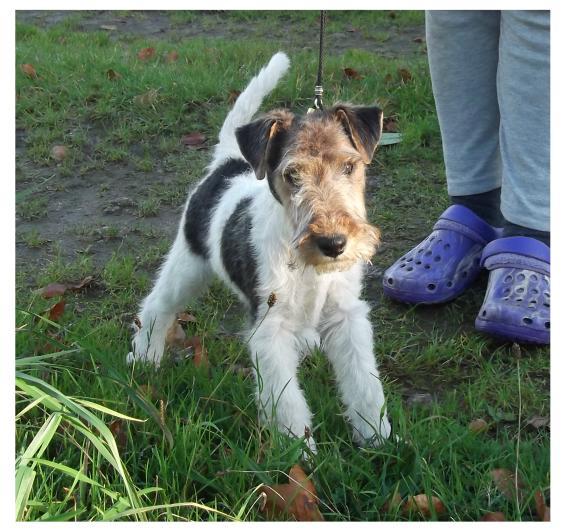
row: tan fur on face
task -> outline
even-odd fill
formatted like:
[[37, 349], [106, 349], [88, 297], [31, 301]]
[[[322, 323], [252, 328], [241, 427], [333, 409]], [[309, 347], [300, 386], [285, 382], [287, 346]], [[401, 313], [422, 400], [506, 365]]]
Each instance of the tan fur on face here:
[[[355, 262], [368, 260], [373, 256], [379, 241], [379, 230], [367, 223], [364, 197], [365, 181], [365, 166], [362, 155], [354, 148], [338, 121], [329, 116], [310, 114], [299, 127], [291, 142], [273, 179], [273, 184], [286, 209], [297, 232], [294, 241], [300, 258], [305, 264], [315, 266], [317, 271], [322, 272], [349, 269]], [[329, 236], [342, 233], [347, 239], [345, 251], [335, 259], [325, 256], [314, 243], [317, 236]], [[298, 189], [285, 181], [284, 173], [292, 167], [299, 177]], [[344, 173], [346, 164], [353, 164], [353, 171], [349, 176]]]

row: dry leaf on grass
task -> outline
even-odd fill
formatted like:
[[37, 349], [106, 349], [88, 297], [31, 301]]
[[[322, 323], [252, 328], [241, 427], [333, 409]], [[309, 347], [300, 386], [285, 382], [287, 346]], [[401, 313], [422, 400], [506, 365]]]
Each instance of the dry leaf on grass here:
[[470, 432], [475, 433], [479, 433], [486, 432], [488, 429], [488, 424], [484, 419], [480, 418], [479, 419], [475, 419], [470, 422], [468, 428]]
[[58, 321], [62, 314], [63, 314], [65, 306], [65, 301], [62, 299], [49, 309], [48, 315], [48, 319], [54, 322]]
[[158, 96], [158, 89], [151, 89], [141, 95], [135, 96], [134, 101], [137, 104], [141, 106], [153, 106], [157, 102]]
[[127, 435], [123, 419], [115, 419], [109, 423], [109, 428], [115, 439], [118, 448], [122, 450], [126, 448], [127, 442]]
[[546, 522], [550, 522], [550, 507], [546, 505], [545, 497], [542, 491], [539, 490], [534, 493], [536, 511], [540, 520]]
[[406, 83], [412, 79], [412, 75], [410, 71], [408, 69], [404, 68], [398, 68], [398, 73], [401, 79], [404, 83]]
[[122, 75], [116, 71], [112, 69], [108, 69], [106, 72], [106, 76], [108, 80], [112, 81], [117, 80], [122, 78]]
[[241, 92], [241, 91], [233, 89], [234, 90], [230, 90], [230, 91], [227, 98], [228, 103], [232, 105], [232, 103], [233, 105], [239, 96], [240, 96]]
[[268, 519], [273, 520], [278, 520], [287, 519], [290, 517], [298, 521], [323, 521], [324, 519], [319, 510], [318, 505], [318, 500], [315, 487], [312, 481], [308, 479], [305, 473], [298, 465], [294, 465], [289, 472], [290, 479], [288, 484], [264, 485], [259, 489], [264, 497], [263, 503], [260, 509], [265, 512]]
[[173, 50], [173, 51], [168, 52], [166, 56], [165, 57], [165, 62], [169, 64], [177, 61], [179, 57], [179, 55], [177, 51]]
[[420, 512], [425, 517], [430, 517], [432, 514], [432, 509], [434, 510], [436, 515], [439, 516], [445, 513], [445, 508], [440, 499], [434, 496], [428, 496], [425, 494], [420, 494], [409, 497], [402, 508], [403, 513], [407, 515], [412, 512]]
[[344, 75], [347, 79], [352, 79], [359, 80], [363, 78], [363, 77], [359, 72], [354, 69], [348, 67], [343, 69]]
[[68, 150], [66, 146], [60, 145], [54, 145], [51, 151], [51, 155], [54, 160], [58, 161], [62, 161], [66, 158], [68, 154]]
[[531, 427], [535, 429], [545, 428], [549, 428], [550, 426], [550, 417], [548, 416], [535, 416], [531, 418], [526, 422], [527, 426]]
[[67, 291], [78, 291], [86, 287], [91, 284], [93, 280], [93, 276], [88, 276], [84, 278], [84, 279], [77, 283], [61, 284], [63, 283], [52, 283], [38, 290], [37, 293], [41, 296], [46, 299], [54, 297], [63, 295]]
[[151, 47], [147, 47], [140, 50], [137, 55], [140, 60], [145, 60], [143, 61], [153, 58], [155, 55], [155, 48]]
[[525, 494], [525, 484], [521, 477], [517, 476], [514, 472], [508, 469], [499, 469], [494, 469], [490, 471], [490, 475], [494, 482], [497, 488], [508, 501], [515, 501], [517, 496], [521, 502]]
[[503, 512], [489, 512], [485, 514], [480, 518], [480, 521], [487, 522], [495, 522], [506, 521], [506, 518]]
[[193, 349], [193, 363], [195, 367], [207, 368], [209, 365], [207, 351], [203, 348], [201, 338], [196, 336], [187, 337], [183, 328], [180, 323], [176, 320], [168, 330], [166, 336], [166, 346], [176, 349]]
[[177, 321], [181, 324], [187, 323], [190, 322], [196, 323], [197, 319], [193, 315], [186, 312], [182, 312], [182, 313], [177, 314]]
[[186, 146], [191, 148], [198, 149], [204, 147], [204, 143], [206, 140], [206, 136], [199, 132], [193, 132], [186, 134], [181, 137], [181, 143]]
[[29, 78], [32, 79], [36, 79], [38, 76], [36, 71], [32, 64], [22, 64], [21, 67], [22, 72]]

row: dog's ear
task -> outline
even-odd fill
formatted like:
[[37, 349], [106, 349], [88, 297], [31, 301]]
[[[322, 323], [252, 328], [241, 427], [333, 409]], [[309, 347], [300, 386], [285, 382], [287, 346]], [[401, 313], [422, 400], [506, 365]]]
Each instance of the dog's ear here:
[[258, 179], [264, 179], [268, 173], [273, 172], [280, 162], [283, 155], [283, 148], [295, 115], [287, 111], [278, 111], [269, 114], [264, 117], [236, 129], [235, 135], [241, 152], [246, 160], [251, 164]]
[[334, 116], [343, 127], [352, 144], [363, 157], [364, 162], [368, 164], [371, 162], [374, 152], [379, 142], [382, 131], [383, 112], [379, 107], [375, 106], [370, 107], [339, 105], [331, 109]]

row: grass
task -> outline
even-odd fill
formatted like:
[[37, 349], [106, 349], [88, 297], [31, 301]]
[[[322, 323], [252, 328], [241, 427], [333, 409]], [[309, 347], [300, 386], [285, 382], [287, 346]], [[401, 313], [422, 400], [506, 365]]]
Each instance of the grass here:
[[[188, 309], [196, 318], [186, 333], [201, 336], [211, 366], [199, 367], [181, 356], [170, 356], [158, 371], [126, 366], [125, 357], [130, 348], [130, 325], [140, 300], [146, 295], [169, 242], [151, 217], [182, 206], [187, 187], [201, 175], [210, 150], [186, 150], [178, 141], [186, 132], [202, 131], [210, 148], [229, 106], [229, 91], [242, 88], [283, 42], [264, 38], [157, 40], [99, 31], [81, 32], [78, 17], [45, 29], [17, 22], [16, 64], [32, 63], [40, 77], [31, 80], [17, 67], [17, 126], [27, 132], [23, 162], [51, 175], [18, 190], [18, 214], [30, 224], [24, 243], [43, 250], [42, 218], [51, 215], [52, 204], [43, 194], [78, 174], [111, 200], [114, 185], [97, 182], [100, 169], [118, 180], [131, 171], [140, 184], [129, 195], [137, 203], [124, 240], [135, 242], [128, 249], [120, 247], [99, 266], [90, 254], [68, 259], [61, 244], [52, 238], [48, 264], [31, 263], [17, 270], [16, 357], [23, 385], [17, 388], [16, 451], [19, 520], [262, 520], [257, 491], [258, 485], [286, 482], [285, 473], [302, 458], [299, 443], [259, 426], [246, 346], [234, 333], [244, 321], [243, 310], [228, 290], [218, 283]], [[439, 497], [448, 510], [440, 519], [477, 522], [487, 511], [503, 511], [509, 520], [533, 520], [533, 493], [539, 489], [550, 494], [549, 430], [530, 427], [531, 417], [549, 415], [549, 349], [529, 347], [519, 351], [475, 332], [472, 324], [482, 301], [485, 277], [453, 304], [432, 308], [404, 306], [383, 298], [379, 279], [370, 276], [364, 292], [372, 307], [375, 345], [395, 433], [400, 437], [378, 449], [357, 449], [342, 414], [329, 364], [321, 352], [314, 353], [301, 367], [301, 380], [314, 415], [319, 452], [307, 469], [312, 475], [327, 521], [420, 520], [420, 515], [379, 510], [397, 489], [402, 497], [422, 493]], [[382, 270], [423, 237], [447, 202], [440, 138], [424, 54], [389, 59], [362, 48], [327, 57], [325, 99], [381, 104], [387, 116], [397, 115], [403, 143], [379, 149], [368, 174], [379, 178], [371, 190], [368, 215], [382, 230], [384, 243], [373, 264]], [[293, 51], [291, 71], [264, 104], [265, 109], [282, 104], [302, 113], [310, 103], [317, 57], [311, 50]], [[380, 24], [374, 38], [387, 43], [387, 33], [423, 22], [422, 12], [344, 13], [333, 13], [328, 32], [347, 31], [350, 25], [369, 35]], [[205, 15], [211, 27], [219, 17], [230, 25], [252, 24], [259, 35], [286, 21], [314, 26], [315, 13], [230, 12]], [[92, 274], [95, 281], [86, 289], [65, 294], [66, 308], [56, 324], [44, 319], [56, 300], [43, 300], [34, 290], [51, 282], [77, 281]], [[488, 473], [495, 468], [518, 469], [527, 487], [522, 503], [511, 502], [496, 488]], [[119, 240], [119, 226], [95, 219], [62, 232], [61, 238]], [[52, 144], [70, 144], [74, 156], [60, 164], [50, 158]], [[176, 27], [202, 20], [201, 14], [178, 12], [168, 15]], [[488, 421], [488, 431], [474, 435], [467, 426], [476, 417]], [[141, 47], [155, 47], [156, 55], [146, 62], [136, 58]], [[157, 89], [157, 100], [144, 106], [135, 97]], [[363, 76], [361, 80], [345, 79], [342, 68], [354, 68]], [[159, 168], [175, 176], [166, 183], [151, 174]], [[179, 61], [166, 63], [163, 56], [175, 48]], [[120, 79], [108, 79], [109, 68], [121, 74]], [[401, 67], [411, 72], [411, 79], [402, 80]], [[83, 412], [84, 400], [97, 405]]]

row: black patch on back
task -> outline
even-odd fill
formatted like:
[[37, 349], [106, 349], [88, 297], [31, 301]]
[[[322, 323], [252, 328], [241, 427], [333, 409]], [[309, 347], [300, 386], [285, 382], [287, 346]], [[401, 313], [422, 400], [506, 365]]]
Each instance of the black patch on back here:
[[247, 298], [250, 304], [253, 317], [257, 317], [257, 311], [260, 303], [257, 291], [258, 274], [257, 269], [257, 262], [251, 240], [252, 218], [248, 210], [253, 198], [245, 198], [239, 202], [234, 211], [229, 218], [223, 230], [221, 245], [221, 255], [224, 266], [231, 280]]
[[210, 226], [212, 212], [223, 194], [229, 186], [232, 178], [241, 174], [252, 170], [251, 166], [244, 160], [231, 158], [213, 171], [202, 183], [193, 194], [187, 207], [185, 220], [184, 233], [192, 251], [204, 258], [209, 258], [209, 250], [206, 244]]

